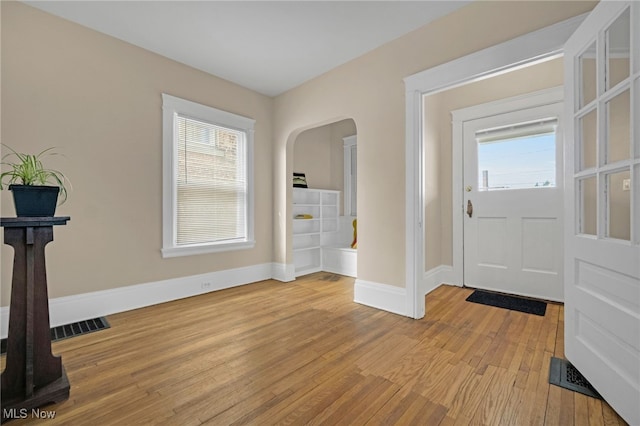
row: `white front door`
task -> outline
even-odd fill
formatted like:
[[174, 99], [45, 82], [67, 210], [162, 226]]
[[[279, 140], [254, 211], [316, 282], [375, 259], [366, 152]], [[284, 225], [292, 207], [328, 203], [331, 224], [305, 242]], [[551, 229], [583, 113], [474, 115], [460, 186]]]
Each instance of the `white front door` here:
[[631, 425], [640, 425], [640, 2], [601, 1], [565, 45], [565, 109], [567, 142], [565, 173], [565, 354], [615, 410]]
[[[562, 137], [560, 132], [562, 102], [550, 96], [549, 104], [525, 107], [528, 98], [519, 97], [502, 102], [506, 109], [513, 105], [514, 110], [463, 122], [464, 190], [464, 282], [466, 286], [559, 301], [563, 300], [563, 273], [562, 206], [563, 200]], [[540, 103], [540, 94], [529, 97], [532, 103]], [[482, 112], [488, 108], [481, 106], [475, 108]]]

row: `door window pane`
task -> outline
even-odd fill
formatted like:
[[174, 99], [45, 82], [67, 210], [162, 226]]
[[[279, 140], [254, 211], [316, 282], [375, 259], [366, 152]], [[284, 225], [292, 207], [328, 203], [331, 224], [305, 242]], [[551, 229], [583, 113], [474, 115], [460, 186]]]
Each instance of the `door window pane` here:
[[[629, 185], [630, 194], [633, 193], [633, 200], [640, 200], [640, 164], [636, 164], [634, 168], [634, 176], [633, 181], [629, 181]], [[636, 203], [635, 211], [631, 219], [631, 226], [633, 239], [634, 243], [640, 245], [640, 215], [638, 212], [637, 204]]]
[[607, 237], [625, 240], [630, 240], [631, 219], [630, 214], [630, 205], [631, 183], [629, 170], [608, 174], [606, 178], [607, 210], [608, 214], [607, 227]]
[[620, 82], [629, 77], [630, 73], [630, 10], [628, 7], [606, 31], [606, 47], [605, 51], [606, 59], [606, 69], [605, 73], [606, 85], [607, 90], [613, 87]]
[[581, 108], [588, 104], [595, 99], [596, 95], [596, 46], [595, 41], [579, 58], [580, 86], [578, 92], [581, 95], [578, 103], [580, 108]]
[[578, 170], [582, 170], [594, 167], [596, 166], [596, 155], [597, 151], [596, 147], [597, 133], [597, 113], [595, 109], [579, 119], [579, 132], [578, 149], [579, 157], [577, 163], [579, 167]]
[[607, 163], [611, 163], [630, 158], [630, 143], [631, 139], [630, 122], [630, 91], [626, 90], [606, 103], [606, 111], [608, 120], [607, 133]]
[[496, 140], [478, 143], [478, 190], [494, 190], [556, 187], [556, 138], [555, 133], [536, 134], [523, 137]]
[[579, 192], [578, 196], [579, 202], [579, 207], [577, 211], [578, 216], [576, 219], [579, 227], [578, 232], [582, 234], [597, 235], [597, 181], [595, 176], [579, 180], [577, 188]]

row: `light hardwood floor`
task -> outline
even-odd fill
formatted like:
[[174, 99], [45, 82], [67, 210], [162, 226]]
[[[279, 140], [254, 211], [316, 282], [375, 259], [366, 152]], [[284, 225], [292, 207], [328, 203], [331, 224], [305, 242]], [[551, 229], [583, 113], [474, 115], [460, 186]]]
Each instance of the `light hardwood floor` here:
[[465, 302], [472, 290], [443, 285], [426, 297], [427, 315], [423, 320], [413, 320], [353, 303], [353, 279], [319, 272], [290, 283], [267, 281], [110, 316], [111, 329], [53, 343], [54, 353], [61, 354], [72, 386], [69, 401], [44, 408], [57, 411], [55, 420], [16, 420], [9, 424], [131, 425], [136, 424], [193, 425], [270, 424], [383, 425], [400, 424], [423, 425], [607, 425], [626, 424], [606, 403], [548, 384], [549, 357], [563, 357], [563, 307], [552, 303], [543, 317]]

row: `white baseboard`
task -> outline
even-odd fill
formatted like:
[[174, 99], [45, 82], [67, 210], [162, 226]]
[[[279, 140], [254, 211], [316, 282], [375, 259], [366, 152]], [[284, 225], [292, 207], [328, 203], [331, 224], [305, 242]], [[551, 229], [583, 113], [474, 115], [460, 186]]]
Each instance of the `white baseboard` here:
[[453, 267], [448, 265], [440, 265], [436, 267], [431, 269], [424, 274], [422, 282], [421, 290], [423, 295], [426, 295], [438, 287], [443, 283], [453, 284], [456, 285], [455, 282]]
[[406, 289], [399, 287], [357, 279], [356, 278], [354, 288], [354, 301], [358, 303], [404, 316], [409, 316], [406, 312]]
[[[62, 325], [148, 306], [273, 278], [285, 282], [293, 281], [296, 277], [294, 264], [266, 263], [258, 265], [160, 281], [82, 294], [51, 299], [49, 305], [51, 327]], [[406, 311], [406, 288], [356, 279], [354, 287], [354, 302], [408, 317]], [[444, 282], [449, 283], [453, 272], [451, 266], [441, 265], [425, 273], [421, 289], [425, 295]], [[6, 338], [8, 333], [9, 307], [0, 307], [0, 338]]]
[[295, 280], [295, 264], [291, 264], [275, 263], [275, 262], [271, 264], [272, 266], [272, 278], [279, 281], [284, 282], [289, 282]]
[[[49, 303], [50, 325], [54, 327], [79, 321], [108, 315], [206, 293], [256, 282], [272, 278], [273, 263], [266, 263], [257, 265], [153, 282], [82, 294], [51, 299]], [[9, 307], [1, 307], [0, 312], [0, 338], [6, 338], [8, 334], [9, 312]]]

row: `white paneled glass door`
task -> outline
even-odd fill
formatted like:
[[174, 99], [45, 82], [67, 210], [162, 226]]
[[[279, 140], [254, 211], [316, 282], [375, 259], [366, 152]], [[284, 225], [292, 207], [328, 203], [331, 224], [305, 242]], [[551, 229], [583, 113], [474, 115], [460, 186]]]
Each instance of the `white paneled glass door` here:
[[567, 129], [565, 217], [565, 355], [629, 424], [640, 424], [640, 92], [640, 2], [601, 1], [565, 45], [565, 99], [567, 120], [572, 123]]

